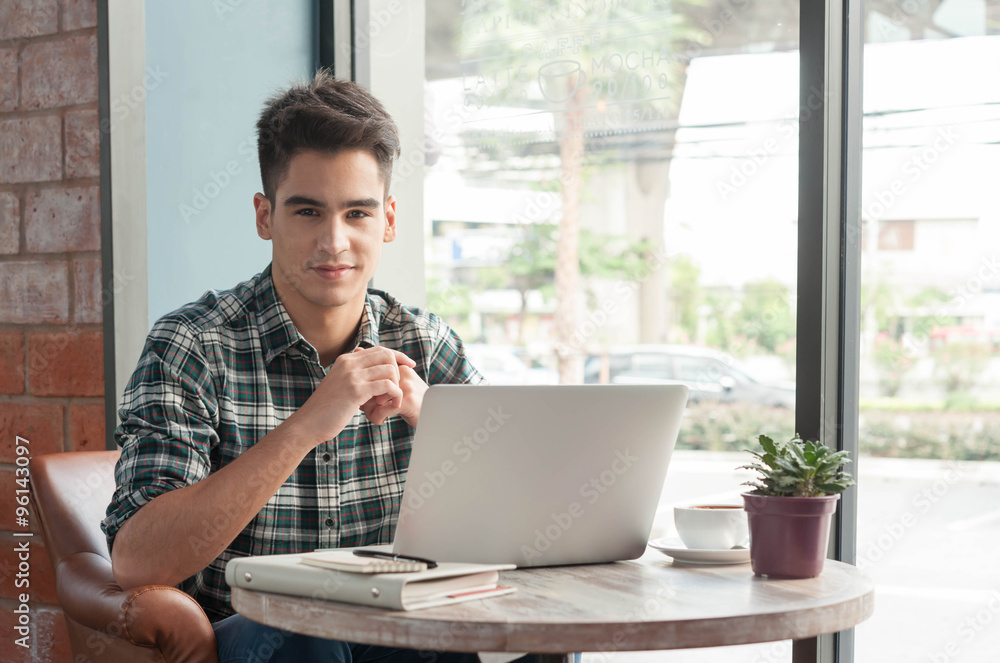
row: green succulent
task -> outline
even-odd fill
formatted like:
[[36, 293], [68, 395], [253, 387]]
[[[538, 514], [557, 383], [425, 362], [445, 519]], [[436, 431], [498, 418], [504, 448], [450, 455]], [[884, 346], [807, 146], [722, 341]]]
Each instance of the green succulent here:
[[760, 435], [759, 440], [764, 453], [746, 450], [756, 457], [756, 462], [736, 468], [754, 470], [761, 474], [761, 478], [743, 483], [754, 488], [754, 494], [765, 496], [815, 497], [840, 493], [856, 482], [842, 470], [842, 466], [851, 462], [846, 451], [833, 451], [819, 442], [803, 441], [798, 435], [787, 442], [777, 443], [767, 436]]

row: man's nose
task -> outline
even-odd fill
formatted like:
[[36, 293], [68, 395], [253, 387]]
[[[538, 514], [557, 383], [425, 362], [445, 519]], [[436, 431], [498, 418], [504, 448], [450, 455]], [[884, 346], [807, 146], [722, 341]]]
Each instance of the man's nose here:
[[318, 241], [320, 248], [334, 256], [349, 249], [348, 227], [344, 220], [335, 216], [322, 225], [322, 229]]

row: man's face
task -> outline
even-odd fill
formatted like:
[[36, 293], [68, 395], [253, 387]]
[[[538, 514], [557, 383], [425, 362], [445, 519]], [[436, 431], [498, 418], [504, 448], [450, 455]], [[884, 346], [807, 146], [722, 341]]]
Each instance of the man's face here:
[[312, 151], [301, 152], [292, 158], [287, 174], [277, 187], [273, 201], [258, 193], [254, 199], [259, 237], [272, 241], [272, 276], [286, 307], [300, 312], [341, 306], [362, 301], [369, 281], [378, 265], [383, 243], [395, 238], [395, 202], [391, 196], [386, 198], [376, 159], [364, 150], [347, 150], [333, 155]]

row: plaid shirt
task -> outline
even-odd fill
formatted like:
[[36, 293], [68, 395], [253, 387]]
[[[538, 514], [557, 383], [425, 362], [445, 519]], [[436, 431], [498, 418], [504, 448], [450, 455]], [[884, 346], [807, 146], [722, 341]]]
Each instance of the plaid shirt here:
[[[136, 511], [159, 494], [196, 483], [231, 462], [297, 410], [316, 389], [326, 374], [315, 348], [300, 335], [277, 296], [269, 267], [229, 291], [211, 292], [157, 321], [149, 334], [139, 363], [125, 390], [115, 439], [122, 452], [116, 468], [116, 489], [102, 525], [110, 548], [120, 527]], [[213, 622], [233, 613], [223, 571], [232, 557], [309, 551], [320, 548], [390, 543], [394, 533], [414, 431], [399, 415], [376, 427], [360, 411], [337, 437], [313, 449], [250, 523], [207, 568], [177, 585], [200, 602]], [[383, 291], [369, 289], [355, 344], [368, 347], [379, 345], [401, 351], [417, 362], [415, 370], [428, 385], [443, 383], [479, 383], [485, 381], [465, 357], [461, 340], [445, 323], [427, 311], [403, 306]], [[188, 540], [193, 552], [207, 547], [236, 507], [221, 503], [206, 510], [197, 536]]]

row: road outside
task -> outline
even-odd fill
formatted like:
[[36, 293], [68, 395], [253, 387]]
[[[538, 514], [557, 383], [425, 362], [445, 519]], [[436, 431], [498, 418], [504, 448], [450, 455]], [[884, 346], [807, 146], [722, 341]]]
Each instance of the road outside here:
[[[857, 629], [856, 663], [996, 663], [1000, 656], [1000, 463], [957, 463], [938, 461], [862, 457], [859, 464], [859, 492], [858, 562], [876, 581], [875, 615]], [[673, 536], [672, 505], [690, 502], [739, 502], [740, 485], [749, 474], [733, 469], [745, 461], [744, 454], [677, 451], [671, 464], [651, 537]], [[791, 644], [787, 642], [670, 652], [587, 653], [583, 663], [709, 663], [777, 663], [791, 660]]]

